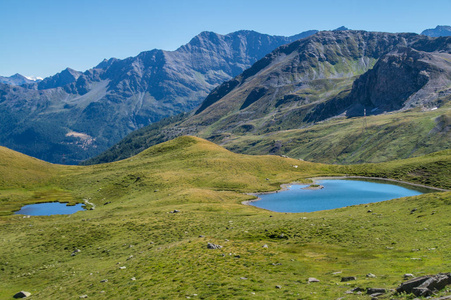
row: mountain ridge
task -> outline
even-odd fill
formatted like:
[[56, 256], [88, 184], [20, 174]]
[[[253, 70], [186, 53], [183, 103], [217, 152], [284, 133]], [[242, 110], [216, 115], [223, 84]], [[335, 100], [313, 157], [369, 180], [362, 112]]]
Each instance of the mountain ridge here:
[[159, 120], [195, 108], [215, 86], [237, 75], [257, 60], [275, 48], [298, 38], [312, 34], [317, 31], [310, 31], [290, 37], [272, 36], [251, 31], [239, 31], [225, 35], [203, 32], [193, 38], [190, 42], [174, 51], [167, 51], [156, 49], [142, 52], [136, 56], [121, 60], [113, 58], [100, 62], [95, 68], [80, 72], [68, 68], [37, 83], [30, 83], [20, 86], [0, 85], [0, 116], [9, 122], [0, 129], [0, 144], [27, 154], [52, 162], [62, 162], [73, 164], [99, 153], [111, 146], [132, 131]]
[[[284, 130], [297, 129], [333, 118], [383, 114], [387, 112], [407, 110], [415, 108], [428, 110], [444, 107], [451, 97], [451, 64], [451, 37], [432, 38], [410, 33], [399, 34], [358, 31], [331, 31], [318, 33], [313, 36], [279, 47], [233, 79], [224, 83], [213, 90], [198, 109], [171, 122], [151, 126], [136, 133], [119, 145], [112, 148], [107, 156], [125, 158], [120, 153], [131, 147], [138, 149], [185, 134], [194, 134], [226, 146], [233, 139], [248, 135], [255, 139], [260, 135], [273, 135], [277, 140], [277, 134]], [[234, 150], [252, 152], [252, 146], [247, 145]], [[285, 153], [270, 149], [269, 153]], [[104, 155], [103, 159], [90, 161], [109, 161]], [[258, 147], [258, 142], [254, 141], [249, 143]], [[142, 147], [134, 139], [145, 143]], [[446, 128], [442, 133], [446, 136]]]

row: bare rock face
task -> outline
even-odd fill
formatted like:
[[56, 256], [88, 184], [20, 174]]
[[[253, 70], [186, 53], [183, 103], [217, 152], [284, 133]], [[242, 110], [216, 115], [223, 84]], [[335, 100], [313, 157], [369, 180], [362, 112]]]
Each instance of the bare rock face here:
[[423, 276], [411, 279], [403, 283], [396, 289], [397, 293], [404, 293], [413, 294], [416, 296], [426, 297], [432, 295], [436, 291], [442, 290], [446, 285], [451, 284], [451, 273], [441, 273], [443, 274]]

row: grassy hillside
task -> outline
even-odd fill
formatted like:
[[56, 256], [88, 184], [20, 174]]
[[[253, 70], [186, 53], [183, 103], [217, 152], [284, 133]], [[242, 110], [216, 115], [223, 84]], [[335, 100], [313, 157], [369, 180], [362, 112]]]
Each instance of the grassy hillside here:
[[451, 112], [448, 106], [442, 109], [428, 112], [414, 111], [408, 111], [399, 113], [348, 119], [340, 118], [317, 124], [306, 128], [282, 131], [263, 135], [256, 135], [248, 134], [244, 135], [230, 134], [218, 137], [217, 141], [225, 139], [223, 146], [235, 152], [250, 154], [272, 153], [317, 162], [346, 164], [368, 162], [381, 162], [404, 158], [414, 157], [442, 150], [451, 148]]
[[349, 164], [368, 162], [376, 163], [403, 158], [415, 157], [442, 150], [451, 148], [451, 114], [450, 105], [446, 105], [442, 108], [425, 112], [414, 110], [368, 117], [364, 118], [335, 118], [303, 128], [276, 131], [267, 133], [254, 133], [244, 130], [256, 128], [257, 124], [251, 123], [242, 126], [242, 131], [225, 132], [212, 136], [209, 132], [198, 132], [194, 129], [184, 131], [180, 124], [190, 116], [181, 115], [136, 131], [118, 144], [101, 155], [88, 161], [88, 164], [109, 162], [129, 157], [137, 154], [146, 148], [183, 134], [194, 134], [214, 142], [234, 152], [239, 153], [258, 155], [268, 154], [286, 155], [294, 158], [315, 162]]
[[[451, 153], [447, 151], [412, 159], [383, 164], [343, 166], [311, 163], [277, 156], [248, 156], [236, 154], [199, 138], [182, 137], [148, 149], [134, 157], [114, 163], [82, 167], [57, 166], [41, 163], [42, 181], [21, 187], [30, 197], [2, 199], [1, 205], [16, 206], [60, 193], [80, 202], [87, 198], [96, 208], [69, 216], [25, 217], [18, 215], [0, 215], [0, 299], [9, 299], [19, 290], [31, 291], [34, 299], [77, 299], [85, 294], [92, 299], [223, 299], [238, 298], [334, 299], [345, 296], [349, 299], [369, 299], [368, 295], [346, 295], [345, 291], [357, 286], [393, 288], [401, 282], [403, 273], [426, 274], [450, 270], [451, 254], [448, 238], [451, 232], [448, 220], [451, 213], [451, 192], [442, 192], [322, 212], [293, 214], [275, 213], [240, 204], [254, 197], [244, 193], [277, 190], [281, 183], [304, 180], [309, 177], [346, 174], [387, 177], [410, 180], [444, 188], [450, 187], [449, 165]], [[23, 170], [15, 166], [27, 164], [26, 160], [42, 163], [18, 154], [3, 170], [17, 177]], [[350, 283], [340, 283], [340, 276], [357, 276], [358, 280]], [[223, 249], [207, 249], [207, 242], [223, 245]], [[317, 277], [320, 283], [307, 284], [308, 277]], [[376, 274], [377, 278], [365, 278], [366, 273]], [[0, 153], [2, 157], [15, 152], [5, 151]], [[82, 250], [72, 256], [74, 249]]]

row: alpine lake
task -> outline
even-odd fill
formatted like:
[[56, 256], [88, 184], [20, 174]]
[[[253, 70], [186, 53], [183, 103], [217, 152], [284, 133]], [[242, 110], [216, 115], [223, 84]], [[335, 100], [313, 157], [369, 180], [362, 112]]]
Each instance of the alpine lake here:
[[249, 202], [249, 204], [257, 207], [276, 212], [295, 213], [328, 210], [350, 206], [384, 201], [404, 197], [414, 196], [435, 191], [431, 189], [403, 184], [397, 184], [382, 180], [365, 180], [343, 179], [323, 179], [319, 180], [315, 180], [315, 184], [293, 184], [284, 186], [283, 190], [274, 193], [256, 194], [260, 199]]

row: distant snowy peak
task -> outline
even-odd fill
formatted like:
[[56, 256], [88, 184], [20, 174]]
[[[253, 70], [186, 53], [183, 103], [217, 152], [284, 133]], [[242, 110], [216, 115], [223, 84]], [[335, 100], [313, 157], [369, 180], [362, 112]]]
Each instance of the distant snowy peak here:
[[43, 79], [42, 77], [30, 76], [24, 76], [26, 79], [37, 82], [43, 80]]
[[42, 81], [44, 79], [40, 77], [36, 77], [24, 76], [20, 74], [16, 73], [16, 74], [9, 77], [0, 76], [0, 83], [16, 86], [22, 86], [20, 85], [30, 84]]

